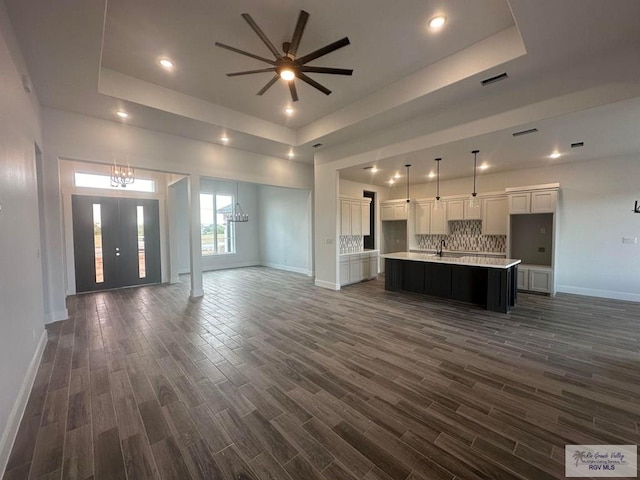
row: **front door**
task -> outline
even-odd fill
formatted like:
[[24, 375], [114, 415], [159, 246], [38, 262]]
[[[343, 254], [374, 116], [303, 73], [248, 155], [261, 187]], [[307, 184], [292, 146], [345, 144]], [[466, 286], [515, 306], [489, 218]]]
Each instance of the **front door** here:
[[161, 282], [160, 256], [159, 209], [157, 200], [72, 195], [72, 204], [76, 289], [77, 293]]

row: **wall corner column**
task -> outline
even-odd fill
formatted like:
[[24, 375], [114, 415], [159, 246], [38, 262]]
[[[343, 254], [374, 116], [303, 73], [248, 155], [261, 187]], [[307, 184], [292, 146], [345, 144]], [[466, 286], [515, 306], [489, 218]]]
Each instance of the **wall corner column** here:
[[199, 175], [191, 174], [189, 178], [188, 186], [189, 190], [190, 247], [190, 263], [191, 283], [190, 298], [199, 298], [204, 296], [203, 284], [202, 263], [201, 232], [200, 209], [200, 189], [201, 179]]
[[330, 164], [320, 164], [316, 162], [314, 169], [314, 241], [315, 263], [315, 286], [336, 290], [340, 289], [338, 274], [338, 235], [337, 237], [339, 178], [338, 171]]

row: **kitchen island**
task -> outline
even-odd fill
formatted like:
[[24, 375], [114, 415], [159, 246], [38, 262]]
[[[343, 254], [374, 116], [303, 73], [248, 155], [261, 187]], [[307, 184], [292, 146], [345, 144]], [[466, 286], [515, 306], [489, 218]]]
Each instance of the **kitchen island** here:
[[404, 291], [457, 300], [482, 306], [489, 310], [506, 313], [516, 304], [517, 294], [517, 266], [522, 260], [500, 258], [464, 256], [460, 257], [442, 257], [435, 254], [429, 254], [409, 252], [399, 252], [382, 255], [385, 260], [385, 289], [389, 291]]

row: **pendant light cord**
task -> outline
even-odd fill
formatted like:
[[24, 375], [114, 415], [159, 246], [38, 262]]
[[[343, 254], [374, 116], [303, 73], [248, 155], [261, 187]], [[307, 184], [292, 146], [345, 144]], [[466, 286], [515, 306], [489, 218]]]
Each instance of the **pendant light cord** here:
[[406, 164], [405, 166], [407, 170], [407, 186], [406, 184], [407, 192], [407, 198], [406, 200], [408, 204], [410, 202], [409, 183], [409, 169], [411, 166], [411, 164]]
[[479, 150], [473, 150], [475, 151], [470, 152], [474, 154], [474, 166], [473, 185], [473, 191], [472, 196], [476, 196], [477, 195], [476, 190], [476, 182], [477, 162], [477, 153], [479, 153]]
[[437, 185], [436, 200], [438, 200], [440, 199], [439, 192], [439, 166], [441, 159], [442, 158], [436, 158], [435, 161], [436, 161], [437, 169], [436, 177]]

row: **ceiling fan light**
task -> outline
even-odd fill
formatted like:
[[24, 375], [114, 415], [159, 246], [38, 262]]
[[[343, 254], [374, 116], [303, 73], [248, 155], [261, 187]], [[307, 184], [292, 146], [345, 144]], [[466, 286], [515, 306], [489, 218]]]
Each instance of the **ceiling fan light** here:
[[279, 74], [282, 79], [286, 81], [290, 81], [294, 79], [295, 78], [295, 74], [293, 70], [287, 69], [285, 68], [280, 71]]

